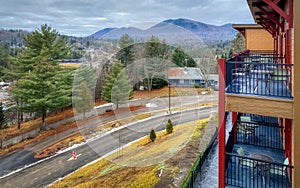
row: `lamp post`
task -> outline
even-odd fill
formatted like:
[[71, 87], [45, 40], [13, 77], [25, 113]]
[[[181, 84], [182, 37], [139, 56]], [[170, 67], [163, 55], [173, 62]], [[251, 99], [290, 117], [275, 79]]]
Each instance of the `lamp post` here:
[[170, 93], [171, 95], [171, 86], [170, 81], [168, 78], [168, 82], [169, 96], [169, 113], [171, 113], [171, 98]]

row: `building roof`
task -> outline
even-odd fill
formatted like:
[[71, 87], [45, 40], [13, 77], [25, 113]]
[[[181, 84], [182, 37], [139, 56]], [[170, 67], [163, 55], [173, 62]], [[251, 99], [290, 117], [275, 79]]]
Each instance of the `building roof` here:
[[202, 80], [203, 78], [201, 71], [199, 68], [189, 67], [171, 67], [173, 68], [169, 68], [168, 73], [168, 79], [176, 79], [193, 80]]
[[263, 29], [263, 27], [261, 25], [257, 24], [233, 24], [232, 26], [233, 28], [238, 30], [239, 29]]

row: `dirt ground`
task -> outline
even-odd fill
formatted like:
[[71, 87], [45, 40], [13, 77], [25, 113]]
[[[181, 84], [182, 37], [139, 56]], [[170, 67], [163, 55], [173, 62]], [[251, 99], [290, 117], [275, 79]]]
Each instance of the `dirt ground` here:
[[216, 129], [217, 125], [217, 124], [211, 117], [211, 119], [208, 123], [208, 124], [204, 129], [203, 127], [204, 133], [198, 140], [192, 140], [179, 152], [166, 162], [171, 166], [178, 166], [179, 168], [179, 172], [175, 178], [174, 179], [174, 174], [164, 173], [163, 174], [160, 180], [156, 185], [155, 188], [169, 187], [171, 188], [180, 187], [184, 179], [187, 175], [195, 160], [199, 154], [205, 147], [208, 143]]

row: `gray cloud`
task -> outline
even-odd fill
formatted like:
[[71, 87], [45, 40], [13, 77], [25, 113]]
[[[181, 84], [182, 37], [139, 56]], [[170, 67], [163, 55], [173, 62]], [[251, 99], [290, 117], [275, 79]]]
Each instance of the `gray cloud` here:
[[181, 0], [145, 0], [140, 2], [135, 0], [121, 0], [123, 1], [111, 0], [104, 1], [98, 0], [42, 0], [38, 1], [34, 0], [10, 0], [1, 2], [0, 11], [0, 28], [19, 28], [29, 30], [37, 28], [42, 24], [46, 23], [57, 29], [60, 33], [65, 34], [79, 36], [86, 36], [106, 27], [124, 27], [133, 26], [145, 28], [149, 27], [154, 24], [166, 19], [183, 17], [211, 24], [219, 25], [227, 23], [253, 23], [252, 18], [246, 0], [191, 0], [187, 1]]

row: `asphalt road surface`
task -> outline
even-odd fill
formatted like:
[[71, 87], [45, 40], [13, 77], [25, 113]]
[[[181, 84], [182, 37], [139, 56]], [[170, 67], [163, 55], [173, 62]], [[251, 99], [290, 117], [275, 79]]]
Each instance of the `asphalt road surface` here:
[[[78, 133], [80, 133], [88, 137], [87, 132], [89, 135], [89, 129], [95, 126], [99, 125], [119, 119], [125, 118], [136, 114], [155, 111], [159, 110], [168, 109], [168, 98], [153, 98], [149, 101], [158, 106], [154, 108], [144, 108], [134, 111], [130, 111], [119, 114], [114, 115], [101, 118], [94, 117], [92, 121], [86, 122], [85, 121], [85, 125], [74, 128], [54, 135], [47, 138], [43, 140], [38, 143], [28, 145], [24, 149], [16, 151], [5, 156], [0, 158], [0, 178], [5, 175], [13, 171], [17, 170], [40, 160], [41, 159], [35, 159], [34, 156], [36, 152], [40, 152], [44, 148], [57, 142], [62, 139]], [[172, 97], [171, 102], [171, 107], [178, 107], [183, 105], [203, 103], [210, 102], [215, 102], [217, 98], [217, 95], [214, 94], [210, 95], [186, 96]], [[147, 99], [145, 102], [149, 102]]]
[[[128, 126], [118, 129], [98, 137], [75, 149], [77, 153], [82, 155], [75, 160], [68, 161], [72, 155], [72, 151], [68, 151], [57, 155], [46, 160], [41, 161], [37, 164], [26, 168], [10, 175], [0, 179], [0, 188], [27, 188], [42, 187], [46, 186], [60, 178], [64, 177], [79, 168], [120, 147], [120, 145], [124, 145], [149, 134], [149, 132], [153, 127], [156, 131], [163, 130], [169, 117], [167, 116], [160, 116], [145, 121], [133, 123]], [[176, 125], [179, 124], [209, 117], [212, 112], [217, 110], [217, 107], [205, 107], [205, 109], [194, 110], [171, 115], [172, 122]], [[0, 165], [1, 169], [5, 163], [12, 163], [18, 165], [18, 160], [12, 161], [3, 161], [2, 158]], [[24, 151], [24, 155], [26, 155], [26, 151]]]

